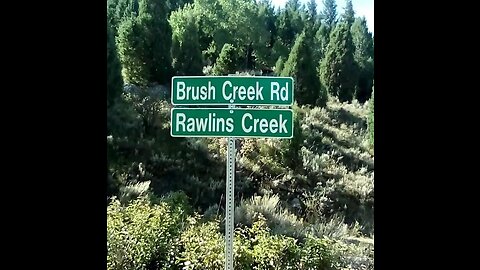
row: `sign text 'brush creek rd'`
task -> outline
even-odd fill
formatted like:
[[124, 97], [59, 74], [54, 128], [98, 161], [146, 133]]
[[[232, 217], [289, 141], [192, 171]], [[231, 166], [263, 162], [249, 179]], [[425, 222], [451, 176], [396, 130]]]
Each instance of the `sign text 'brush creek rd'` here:
[[268, 105], [289, 106], [293, 104], [293, 78], [289, 77], [273, 77], [251, 76], [183, 76], [172, 78], [172, 105], [227, 105], [231, 104], [240, 105]]

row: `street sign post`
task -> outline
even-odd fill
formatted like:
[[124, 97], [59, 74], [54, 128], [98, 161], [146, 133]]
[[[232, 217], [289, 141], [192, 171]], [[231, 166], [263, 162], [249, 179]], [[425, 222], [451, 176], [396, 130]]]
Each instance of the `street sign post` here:
[[[234, 270], [233, 251], [234, 227], [234, 191], [235, 169], [235, 161], [236, 153], [235, 142], [235, 138], [229, 137], [227, 140], [227, 149], [226, 172], [226, 187], [225, 228], [225, 270]], [[229, 108], [232, 109], [236, 106], [230, 104]]]
[[293, 104], [293, 79], [290, 77], [266, 77], [244, 76], [182, 76], [182, 77], [172, 77], [172, 105], [270, 105], [289, 106]]
[[225, 225], [225, 270], [233, 270], [234, 265], [233, 256], [234, 222], [234, 195], [235, 161], [236, 152], [235, 145], [235, 138], [269, 138], [288, 139], [293, 137], [293, 111], [289, 109], [265, 109], [239, 108], [235, 105], [244, 105], [259, 106], [263, 105], [286, 106], [291, 106], [294, 100], [293, 93], [293, 77], [261, 77], [239, 76], [186, 76], [172, 78], [172, 105], [178, 105], [211, 106], [228, 105], [228, 108], [171, 108], [171, 137], [227, 137], [226, 190]]

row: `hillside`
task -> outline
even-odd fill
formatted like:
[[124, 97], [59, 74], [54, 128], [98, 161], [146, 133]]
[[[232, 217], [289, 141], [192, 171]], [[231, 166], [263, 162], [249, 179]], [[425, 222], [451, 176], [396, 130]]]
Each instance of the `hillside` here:
[[[312, 236], [318, 239], [332, 239], [346, 244], [338, 255], [343, 266], [351, 265], [352, 269], [363, 269], [368, 265], [373, 268], [374, 200], [374, 165], [373, 150], [369, 143], [367, 131], [368, 102], [362, 105], [358, 103], [341, 103], [332, 98], [325, 107], [294, 107], [297, 122], [293, 140], [263, 139], [237, 139], [237, 170], [235, 186], [236, 203], [235, 222], [237, 228], [250, 227], [259, 220], [259, 212], [263, 216], [271, 234], [285, 236], [302, 242]], [[123, 150], [123, 157], [130, 153], [137, 162], [124, 167], [117, 167], [118, 172], [123, 169], [124, 181], [116, 189], [121, 202], [127, 203], [138, 196], [147, 194], [156, 197], [180, 191], [187, 196], [186, 202], [188, 215], [200, 215], [197, 221], [220, 233], [224, 230], [223, 215], [225, 184], [225, 138], [173, 138], [169, 136], [169, 121], [171, 105], [155, 88], [145, 90], [131, 91], [125, 94], [122, 125], [140, 132], [135, 140], [110, 136], [110, 147]]]

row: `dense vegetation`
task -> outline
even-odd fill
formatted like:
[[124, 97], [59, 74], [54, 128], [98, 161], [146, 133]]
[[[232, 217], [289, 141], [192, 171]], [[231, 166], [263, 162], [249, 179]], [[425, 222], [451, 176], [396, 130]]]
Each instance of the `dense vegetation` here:
[[223, 269], [224, 252], [223, 233], [226, 140], [221, 138], [174, 138], [170, 136], [170, 78], [174, 75], [227, 75], [233, 73], [276, 76], [292, 76], [295, 80], [294, 137], [288, 140], [266, 139], [238, 139], [235, 191], [235, 269], [373, 269], [374, 205], [374, 165], [373, 38], [367, 27], [365, 19], [356, 17], [350, 0], [343, 12], [337, 12], [335, 0], [325, 0], [322, 10], [311, 0], [305, 6], [298, 0], [288, 0], [285, 7], [277, 9], [267, 0], [107, 0], [107, 229], [107, 269]]

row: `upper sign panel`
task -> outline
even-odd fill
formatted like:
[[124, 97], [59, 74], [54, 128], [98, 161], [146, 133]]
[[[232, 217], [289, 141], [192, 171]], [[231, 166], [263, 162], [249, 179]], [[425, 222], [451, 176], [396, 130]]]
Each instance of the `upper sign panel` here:
[[289, 106], [293, 105], [293, 78], [289, 77], [274, 77], [252, 76], [176, 76], [172, 78], [172, 105], [266, 105]]

